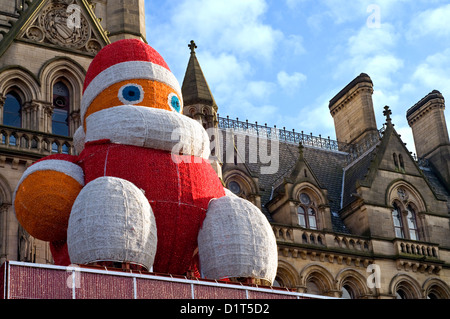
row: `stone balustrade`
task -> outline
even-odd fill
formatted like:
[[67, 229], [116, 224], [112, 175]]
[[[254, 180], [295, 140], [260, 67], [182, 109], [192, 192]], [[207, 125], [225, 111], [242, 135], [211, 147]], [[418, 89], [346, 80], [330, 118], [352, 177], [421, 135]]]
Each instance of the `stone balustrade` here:
[[0, 125], [0, 148], [3, 149], [32, 153], [44, 156], [56, 153], [63, 154], [68, 154], [72, 155], [75, 154], [72, 138], [68, 137], [50, 134], [26, 129]]
[[334, 248], [350, 250], [354, 251], [367, 252], [371, 251], [370, 240], [363, 239], [359, 237], [355, 236], [340, 234], [338, 235], [317, 230], [308, 229], [299, 227], [291, 227], [275, 224], [271, 224], [277, 241], [300, 244], [321, 246], [329, 248]]
[[394, 244], [396, 248], [397, 255], [407, 255], [411, 256], [412, 255], [418, 257], [432, 258], [439, 259], [439, 248], [437, 244], [432, 244], [420, 242], [405, 240], [399, 239], [395, 239]]

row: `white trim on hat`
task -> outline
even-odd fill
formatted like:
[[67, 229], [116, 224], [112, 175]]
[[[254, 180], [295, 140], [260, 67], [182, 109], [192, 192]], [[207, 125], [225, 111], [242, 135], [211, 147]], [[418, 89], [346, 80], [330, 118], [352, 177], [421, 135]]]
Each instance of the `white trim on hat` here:
[[126, 62], [118, 63], [106, 69], [97, 75], [90, 83], [83, 94], [81, 102], [81, 117], [83, 120], [87, 109], [94, 99], [104, 90], [113, 84], [121, 81], [135, 79], [146, 79], [159, 81], [169, 86], [176, 91], [182, 101], [181, 88], [176, 78], [171, 71], [157, 64], [146, 61], [128, 61]]

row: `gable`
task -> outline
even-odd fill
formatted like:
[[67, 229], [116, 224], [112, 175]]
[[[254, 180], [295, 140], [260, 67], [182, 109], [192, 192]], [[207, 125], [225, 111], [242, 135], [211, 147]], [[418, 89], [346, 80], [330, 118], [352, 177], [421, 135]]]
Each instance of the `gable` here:
[[[382, 205], [386, 205], [384, 196], [378, 196], [385, 193], [389, 184], [397, 180], [403, 180], [417, 187], [422, 194], [435, 199], [439, 199], [435, 191], [427, 177], [422, 171], [410, 153], [393, 127], [393, 125], [389, 122], [379, 144], [367, 156], [366, 161], [361, 165], [358, 178], [353, 178], [350, 186], [348, 180], [350, 176], [346, 178], [345, 184], [356, 192], [360, 186], [370, 190], [364, 193], [363, 200], [373, 203], [377, 202]], [[344, 202], [350, 203], [354, 200], [348, 197], [352, 194], [350, 190], [344, 196]], [[351, 170], [347, 169], [346, 174]]]
[[411, 155], [411, 154], [404, 144], [399, 135], [398, 135], [394, 129], [388, 138], [381, 160], [379, 164], [379, 169], [394, 171], [405, 174], [414, 175], [421, 175], [420, 169]]
[[287, 180], [295, 185], [299, 183], [306, 182], [310, 183], [319, 188], [322, 188], [318, 180], [304, 156], [304, 148], [301, 144], [299, 147], [299, 156], [297, 160], [293, 170]]
[[72, 5], [68, 3], [73, 1], [57, 0], [55, 1], [47, 0], [41, 1], [34, 1], [22, 12], [19, 18], [12, 27], [9, 32], [5, 35], [0, 43], [0, 56], [4, 54], [13, 41], [21, 41], [35, 45], [43, 46], [57, 50], [61, 50], [90, 56], [94, 56], [102, 47], [109, 43], [106, 33], [95, 16], [91, 8], [86, 0], [75, 0]]

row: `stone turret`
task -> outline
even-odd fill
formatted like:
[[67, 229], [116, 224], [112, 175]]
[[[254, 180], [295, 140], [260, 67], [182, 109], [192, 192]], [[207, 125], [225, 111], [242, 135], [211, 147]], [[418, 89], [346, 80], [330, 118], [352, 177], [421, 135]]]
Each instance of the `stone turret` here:
[[448, 132], [444, 113], [445, 105], [445, 101], [443, 95], [435, 89], [423, 98], [407, 111], [407, 120], [412, 130], [416, 151], [418, 157], [427, 159], [434, 167], [442, 179], [447, 183], [448, 188], [450, 185], [450, 145]]

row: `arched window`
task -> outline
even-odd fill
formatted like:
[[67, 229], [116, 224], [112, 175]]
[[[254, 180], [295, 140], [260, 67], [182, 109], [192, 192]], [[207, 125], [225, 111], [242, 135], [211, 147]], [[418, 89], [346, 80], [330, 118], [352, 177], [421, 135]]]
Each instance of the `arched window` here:
[[320, 295], [333, 295], [333, 279], [331, 275], [327, 270], [320, 266], [312, 265], [304, 268], [300, 274], [302, 277], [300, 284], [306, 288], [305, 292], [309, 294]]
[[395, 236], [398, 238], [404, 238], [414, 240], [419, 240], [419, 232], [417, 224], [417, 220], [415, 210], [411, 204], [407, 205], [406, 210], [402, 209], [403, 205], [402, 205], [394, 201], [393, 206], [394, 208], [392, 212], [392, 215], [395, 232]]
[[425, 206], [418, 192], [408, 184], [402, 182], [395, 185], [388, 192], [388, 199], [393, 208], [391, 211], [395, 237], [399, 238], [403, 238], [411, 240], [423, 240], [424, 234], [422, 230], [424, 221], [420, 219], [420, 211], [425, 211]]
[[230, 181], [227, 186], [227, 187], [230, 191], [236, 195], [241, 195], [242, 190], [238, 182], [234, 181]]
[[63, 82], [59, 81], [54, 85], [53, 90], [53, 104], [54, 108], [52, 118], [52, 133], [58, 135], [69, 136], [69, 121], [70, 101], [70, 97], [69, 90]]
[[315, 203], [313, 202], [308, 194], [304, 192], [302, 192], [299, 197], [300, 203], [297, 209], [298, 217], [298, 222], [300, 226], [307, 228], [313, 229], [317, 229], [317, 211], [315, 207]]
[[309, 280], [307, 283], [307, 293], [309, 294], [320, 295], [323, 293], [321, 289], [320, 289], [318, 284], [316, 280], [312, 279], [314, 280]]
[[393, 153], [393, 159], [396, 170], [397, 169], [399, 168], [398, 159], [397, 154], [395, 153]]
[[439, 281], [435, 279], [431, 281], [435, 283], [428, 286], [425, 290], [426, 299], [448, 299], [450, 294], [450, 291], [448, 286], [443, 282]]
[[399, 161], [400, 167], [403, 171], [405, 169], [404, 164], [403, 157], [400, 153], [398, 156], [399, 156]]
[[355, 296], [352, 288], [348, 285], [344, 285], [341, 290], [342, 292], [342, 298], [345, 299], [355, 299]]
[[394, 225], [395, 232], [395, 236], [399, 238], [404, 238], [403, 227], [402, 219], [401, 216], [401, 212], [396, 202], [393, 203], [394, 208], [392, 212], [392, 216]]
[[402, 289], [398, 289], [396, 292], [396, 299], [409, 299], [406, 292]]
[[409, 234], [410, 239], [414, 240], [418, 240], [419, 239], [417, 226], [416, 215], [414, 210], [411, 205], [408, 205], [407, 208], [407, 214], [406, 219], [407, 217], [407, 223]]
[[22, 102], [18, 94], [14, 92], [6, 94], [6, 97], [3, 108], [3, 124], [8, 126], [21, 127], [22, 125]]

